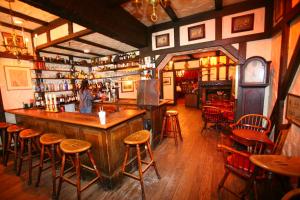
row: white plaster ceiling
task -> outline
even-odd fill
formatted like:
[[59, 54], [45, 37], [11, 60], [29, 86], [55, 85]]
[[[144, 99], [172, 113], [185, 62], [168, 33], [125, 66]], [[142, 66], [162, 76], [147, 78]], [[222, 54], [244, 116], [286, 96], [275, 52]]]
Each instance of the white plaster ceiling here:
[[111, 38], [102, 34], [98, 33], [94, 33], [81, 37], [81, 38], [92, 42], [101, 44], [105, 46], [111, 47], [112, 48], [117, 49], [121, 51], [128, 52], [137, 50], [138, 49], [129, 45], [119, 41]]
[[55, 53], [70, 54], [68, 55], [78, 56], [92, 58], [97, 56], [95, 56], [83, 53], [76, 52], [63, 49], [53, 47], [49, 47], [44, 49], [43, 50]]
[[[29, 5], [18, 0], [15, 0], [15, 2], [11, 3], [12, 10], [22, 13], [26, 15], [31, 16], [38, 19], [48, 22], [50, 22], [58, 18], [58, 16], [56, 16], [47, 12]], [[7, 1], [3, 0], [0, 0], [0, 6], [3, 7], [8, 8], [9, 10], [9, 5]]]
[[[42, 25], [29, 21], [27, 21], [21, 18], [13, 17], [14, 21], [16, 19], [22, 21], [23, 23], [21, 25], [15, 24], [14, 25], [18, 26], [32, 30], [33, 29], [35, 29], [41, 26]], [[11, 16], [7, 14], [3, 13], [0, 12], [0, 25], [2, 21], [3, 22], [10, 24], [11, 24]]]
[[171, 5], [177, 16], [180, 18], [203, 12], [204, 12], [216, 9], [215, 8], [215, 1], [213, 0], [172, 0], [172, 4]]
[[78, 50], [82, 50], [86, 49], [90, 50], [90, 53], [95, 53], [105, 55], [109, 55], [116, 54], [116, 52], [112, 51], [97, 47], [82, 43], [77, 41], [71, 40], [72, 41], [63, 42], [65, 43], [60, 43], [59, 46], [62, 46]]

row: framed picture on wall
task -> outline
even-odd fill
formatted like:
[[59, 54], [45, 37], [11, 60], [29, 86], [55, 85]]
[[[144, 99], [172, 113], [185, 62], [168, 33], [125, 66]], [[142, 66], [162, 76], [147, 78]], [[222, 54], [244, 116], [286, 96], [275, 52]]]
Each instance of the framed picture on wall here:
[[5, 72], [5, 76], [8, 90], [23, 90], [32, 89], [30, 72], [30, 68], [24, 67], [6, 66], [4, 66]]
[[[13, 46], [15, 45], [13, 41], [13, 35], [10, 33], [2, 32], [2, 34], [4, 45]], [[23, 37], [19, 35], [16, 35], [16, 45], [19, 47], [24, 47], [24, 44]]]
[[232, 29], [231, 32], [234, 33], [242, 32], [246, 31], [250, 31], [254, 29], [254, 13], [250, 14], [248, 14], [240, 16], [234, 17], [233, 16], [231, 25]]
[[163, 85], [171, 85], [171, 77], [163, 77]]
[[124, 93], [129, 92], [133, 92], [134, 90], [134, 81], [132, 80], [123, 80], [121, 83], [121, 92]]
[[205, 38], [205, 24], [201, 24], [199, 25], [188, 27], [188, 41], [191, 41], [200, 39]]
[[300, 126], [300, 109], [299, 111], [300, 103], [300, 96], [292, 94], [288, 94], [287, 99], [286, 116], [287, 120], [288, 120], [293, 123], [299, 126]]
[[156, 48], [158, 48], [170, 46], [170, 34], [168, 33], [166, 34], [164, 34], [155, 36], [156, 46]]

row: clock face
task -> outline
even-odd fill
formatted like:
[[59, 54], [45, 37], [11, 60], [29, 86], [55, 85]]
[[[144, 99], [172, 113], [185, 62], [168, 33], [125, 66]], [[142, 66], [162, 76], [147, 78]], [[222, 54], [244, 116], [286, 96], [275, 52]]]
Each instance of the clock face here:
[[247, 83], [264, 83], [265, 81], [265, 73], [266, 73], [264, 64], [261, 61], [257, 60], [252, 60], [245, 66], [244, 73], [244, 82]]

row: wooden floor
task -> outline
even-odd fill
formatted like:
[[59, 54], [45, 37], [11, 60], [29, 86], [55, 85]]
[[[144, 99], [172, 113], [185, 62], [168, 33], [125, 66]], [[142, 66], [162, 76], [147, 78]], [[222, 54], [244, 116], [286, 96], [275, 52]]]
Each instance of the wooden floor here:
[[[203, 200], [218, 199], [217, 192], [217, 186], [224, 172], [222, 154], [216, 151], [216, 146], [220, 136], [214, 131], [208, 131], [202, 136], [200, 132], [202, 126], [201, 117], [201, 111], [193, 108], [185, 108], [183, 104], [180, 104], [175, 107], [179, 112], [179, 117], [183, 135], [183, 141], [176, 147], [172, 138], [167, 138], [154, 150], [154, 154], [160, 174], [162, 178], [158, 180], [153, 169], [150, 169], [145, 175], [145, 186], [146, 196], [148, 200], [183, 200], [187, 199], [192, 200]], [[12, 162], [7, 168], [0, 165], [0, 199], [32, 199], [36, 200], [43, 199], [51, 199], [51, 178], [50, 171], [47, 171], [42, 178], [40, 187], [28, 186], [26, 182], [26, 173], [23, 173], [21, 177], [16, 177], [12, 169]], [[82, 199], [113, 200], [136, 200], [141, 199], [141, 190], [138, 182], [130, 178], [125, 177], [121, 185], [117, 188], [113, 190], [108, 190], [98, 185], [94, 185], [82, 193]], [[76, 199], [76, 189], [68, 184], [63, 184], [60, 199]], [[228, 180], [227, 185], [235, 190], [239, 190], [243, 186], [243, 182], [233, 177]], [[237, 199], [227, 192], [223, 192], [223, 199]], [[33, 183], [36, 179], [36, 170], [35, 168]]]

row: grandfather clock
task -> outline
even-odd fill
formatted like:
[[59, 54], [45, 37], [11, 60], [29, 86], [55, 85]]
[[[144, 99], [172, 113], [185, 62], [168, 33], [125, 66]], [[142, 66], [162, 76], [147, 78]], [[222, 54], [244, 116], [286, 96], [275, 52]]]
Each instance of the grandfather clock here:
[[254, 56], [256, 57], [251, 57], [247, 59], [245, 63], [241, 66], [240, 71], [239, 101], [238, 106], [239, 116], [250, 114], [263, 114], [264, 107], [264, 103], [265, 89], [269, 84], [269, 78], [270, 62], [267, 62], [263, 57]]

